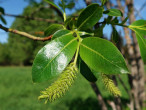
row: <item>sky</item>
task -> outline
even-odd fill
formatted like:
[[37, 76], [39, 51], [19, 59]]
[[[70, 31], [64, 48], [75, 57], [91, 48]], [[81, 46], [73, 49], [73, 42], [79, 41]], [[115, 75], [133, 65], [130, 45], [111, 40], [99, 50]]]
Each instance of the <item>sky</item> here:
[[[24, 8], [29, 4], [26, 2], [23, 1], [25, 0], [0, 0], [3, 2], [0, 2], [0, 7], [3, 7], [5, 9], [5, 13], [12, 14], [16, 14], [17, 15], [22, 13]], [[5, 43], [3, 42], [7, 42], [8, 34], [9, 33], [7, 33], [2, 30], [0, 30], [0, 42]], [[11, 26], [15, 19], [16, 18], [12, 17], [4, 16], [5, 20], [7, 21], [7, 25], [2, 24], [1, 20], [0, 23], [0, 24], [5, 25], [3, 26], [10, 27]]]
[[[29, 3], [24, 0], [0, 0], [3, 2], [0, 2], [0, 7], [3, 7], [5, 9], [5, 13], [18, 15], [22, 14], [22, 13], [24, 9], [28, 4]], [[0, 30], [0, 42], [2, 43], [6, 43], [8, 38], [8, 33], [3, 31], [4, 30]], [[5, 25], [3, 26], [9, 27], [11, 26], [15, 19], [16, 18], [12, 17], [4, 16], [5, 20], [6, 18], [7, 24], [7, 25], [2, 24], [1, 20], [0, 23], [0, 24]], [[135, 4], [135, 7], [138, 11], [143, 4], [144, 4], [145, 0], [134, 0]], [[104, 27], [104, 30], [108, 37], [109, 35], [110, 37], [111, 31], [111, 30], [109, 26], [108, 25], [105, 29]], [[146, 13], [146, 6], [140, 13], [140, 14], [142, 17], [142, 18], [146, 20], [146, 16], [145, 11]], [[81, 3], [82, 0], [79, 0], [78, 6], [79, 5], [81, 7], [85, 7], [85, 5], [82, 1]], [[136, 19], [141, 19], [141, 18], [137, 16]], [[122, 28], [118, 28], [119, 32], [121, 29]], [[72, 13], [68, 11], [67, 11], [67, 13]], [[74, 12], [74, 11], [75, 10], [71, 11]]]

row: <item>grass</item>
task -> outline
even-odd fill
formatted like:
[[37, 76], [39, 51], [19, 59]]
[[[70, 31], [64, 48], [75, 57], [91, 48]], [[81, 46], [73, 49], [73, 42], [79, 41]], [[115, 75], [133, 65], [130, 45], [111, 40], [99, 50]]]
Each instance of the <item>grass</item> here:
[[[96, 96], [90, 85], [91, 84], [87, 81], [79, 74], [73, 85], [70, 89], [65, 95], [65, 96], [52, 103], [48, 102], [47, 104], [44, 104], [44, 101], [38, 101], [37, 97], [39, 96], [41, 90], [43, 90], [48, 87], [48, 85], [51, 83], [47, 82], [46, 82], [38, 84], [33, 84], [31, 78], [31, 67], [0, 67], [0, 110], [96, 110], [94, 109], [100, 108], [97, 101]], [[99, 78], [97, 82], [98, 85], [104, 98], [109, 99], [109, 100], [113, 98], [105, 88], [102, 83], [101, 79]], [[122, 97], [123, 101], [128, 99], [128, 95], [122, 86], [120, 85], [119, 87], [122, 92]], [[126, 84], [126, 82], [127, 76], [122, 76]]]

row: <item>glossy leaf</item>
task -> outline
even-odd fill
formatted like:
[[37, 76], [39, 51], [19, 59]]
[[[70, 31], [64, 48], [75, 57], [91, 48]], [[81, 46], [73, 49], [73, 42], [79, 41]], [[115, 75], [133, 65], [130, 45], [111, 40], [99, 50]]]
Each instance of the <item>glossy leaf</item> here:
[[141, 34], [137, 31], [135, 31], [137, 40], [138, 40], [139, 48], [140, 48], [141, 56], [145, 64], [146, 64], [146, 38], [145, 40], [142, 34]]
[[78, 20], [77, 21], [77, 26], [78, 30], [84, 30], [89, 28], [93, 26], [99, 21], [102, 16], [103, 10], [104, 9], [97, 4], [92, 4], [90, 5], [82, 11], [80, 15], [79, 16]]
[[51, 1], [49, 0], [45, 0], [45, 1], [53, 6], [59, 10], [63, 13], [61, 9], [55, 4]]
[[5, 19], [4, 20], [3, 16], [0, 16], [0, 20], [6, 25], [7, 23]]
[[101, 73], [110, 74], [116, 74], [129, 73], [129, 72], [126, 65], [125, 61], [122, 55], [118, 49], [110, 42], [106, 40], [97, 37], [93, 37], [89, 38], [89, 37], [82, 40], [80, 47], [80, 55], [82, 59], [89, 67], [95, 71], [97, 71]]
[[0, 6], [0, 11], [3, 15], [5, 13], [4, 9], [1, 7]]
[[65, 68], [69, 63], [74, 55], [75, 52], [77, 47], [77, 42], [76, 38], [70, 35], [68, 35], [61, 37], [57, 38], [46, 45], [39, 51], [33, 63], [32, 70], [32, 78], [34, 82], [42, 82], [53, 78], [59, 75]]
[[64, 29], [64, 26], [60, 24], [53, 24], [51, 25], [46, 29], [44, 33], [46, 35], [44, 36], [48, 36], [52, 35], [57, 31], [61, 29]]
[[128, 27], [131, 29], [134, 31], [135, 31], [136, 35], [136, 37], [138, 41], [139, 46], [142, 58], [145, 64], [146, 62], [146, 39], [142, 36], [146, 36], [146, 20], [139, 20], [134, 22]]
[[115, 28], [114, 26], [113, 28], [112, 36], [112, 40], [115, 44], [116, 43], [119, 41], [119, 35], [116, 29]]
[[89, 67], [85, 64], [83, 60], [81, 60], [80, 56], [79, 58], [79, 62], [78, 60], [79, 64], [78, 63], [79, 67], [79, 70], [80, 72], [85, 78], [86, 79], [91, 82], [96, 82], [97, 80], [97, 79], [94, 75]]
[[146, 37], [146, 20], [138, 20], [134, 22], [129, 26], [130, 29], [135, 30], [141, 34], [145, 35]]
[[59, 30], [55, 33], [54, 34], [52, 38], [52, 40], [56, 38], [65, 36], [70, 35], [71, 37], [73, 33], [71, 31], [67, 30], [63, 29], [65, 30]]
[[106, 14], [110, 16], [114, 16], [118, 17], [119, 16], [123, 16], [122, 12], [120, 10], [116, 9], [111, 9], [104, 11], [104, 14]]

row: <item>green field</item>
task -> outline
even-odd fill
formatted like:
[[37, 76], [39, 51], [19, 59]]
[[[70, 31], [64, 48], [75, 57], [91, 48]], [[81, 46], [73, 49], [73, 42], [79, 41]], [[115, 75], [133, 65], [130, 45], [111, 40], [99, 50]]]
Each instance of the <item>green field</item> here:
[[[49, 83], [50, 82], [46, 82], [38, 84], [33, 84], [31, 78], [31, 67], [0, 67], [0, 110], [97, 110], [99, 107], [96, 97], [93, 90], [92, 89], [89, 82], [84, 79], [79, 73], [75, 82], [68, 92], [65, 95], [65, 96], [52, 103], [48, 102], [47, 104], [44, 104], [44, 101], [38, 101], [37, 97], [39, 96], [41, 90], [44, 90], [44, 88], [48, 87]], [[104, 98], [110, 100], [114, 97], [108, 93], [102, 83], [100, 78], [97, 82]], [[120, 86], [119, 85], [121, 92], [122, 90], [122, 100], [124, 100], [128, 99], [128, 96], [124, 89]], [[126, 82], [127, 76], [122, 76], [122, 79], [123, 77], [126, 84]]]

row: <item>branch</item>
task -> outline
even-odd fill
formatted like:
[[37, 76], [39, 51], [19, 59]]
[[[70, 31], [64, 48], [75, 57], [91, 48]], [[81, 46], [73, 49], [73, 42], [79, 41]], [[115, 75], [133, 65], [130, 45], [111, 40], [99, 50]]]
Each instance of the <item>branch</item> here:
[[101, 110], [107, 110], [107, 107], [105, 102], [101, 94], [97, 85], [95, 84], [97, 83], [90, 83], [90, 84], [96, 95], [100, 105], [101, 105]]
[[46, 41], [51, 39], [52, 37], [52, 35], [49, 36], [44, 38], [38, 37], [28, 34], [28, 33], [16, 30], [7, 28], [8, 27], [5, 27], [0, 24], [0, 29], [5, 30], [3, 31], [9, 32], [20, 35], [24, 36], [30, 39], [41, 41]]
[[42, 21], [50, 23], [54, 23], [57, 22], [57, 21], [49, 19], [38, 18], [38, 17], [24, 16], [20, 15], [8, 14], [5, 13], [5, 14], [0, 13], [0, 15], [9, 16], [11, 17], [24, 18], [28, 20], [31, 20]]
[[114, 102], [112, 101], [107, 100], [107, 103], [111, 106], [112, 110], [116, 110], [116, 106]]
[[91, 4], [92, 2], [92, 0], [85, 0], [85, 2], [87, 6]]
[[134, 16], [138, 16], [140, 11], [144, 10], [142, 9], [145, 8], [146, 4], [146, 1], [141, 7], [138, 11], [137, 9], [137, 14]]
[[141, 18], [139, 19], [144, 19], [141, 15], [139, 9], [138, 11], [135, 7], [134, 10], [135, 11], [137, 12], [136, 18], [138, 16]]

